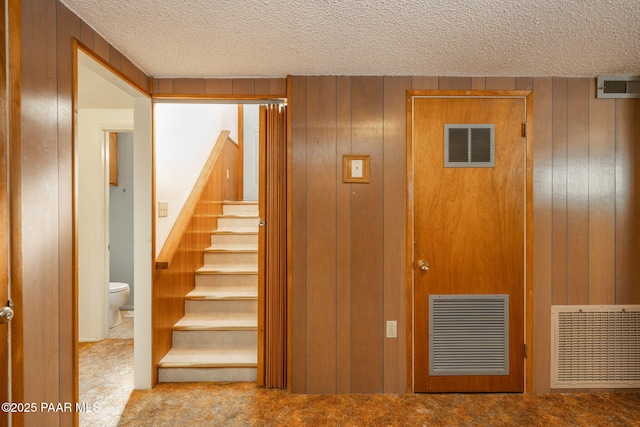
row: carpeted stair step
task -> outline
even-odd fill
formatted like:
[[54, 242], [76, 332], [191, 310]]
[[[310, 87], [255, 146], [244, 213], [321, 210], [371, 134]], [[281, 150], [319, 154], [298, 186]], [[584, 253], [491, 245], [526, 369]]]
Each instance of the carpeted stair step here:
[[258, 260], [258, 252], [257, 248], [248, 247], [244, 245], [242, 246], [237, 245], [233, 246], [227, 245], [215, 247], [211, 246], [204, 250], [204, 265], [256, 265]]
[[258, 232], [252, 229], [250, 229], [243, 231], [227, 231], [215, 230], [211, 232], [211, 246], [222, 245], [251, 245], [257, 249], [258, 247]]
[[238, 381], [255, 381], [257, 373], [257, 332], [258, 290], [257, 273], [258, 251], [258, 216], [256, 203], [234, 202], [223, 204], [223, 215], [218, 215], [218, 229], [211, 232], [211, 246], [203, 252], [204, 265], [195, 272], [195, 288], [184, 297], [185, 315], [172, 327], [172, 348], [159, 363], [159, 382]]

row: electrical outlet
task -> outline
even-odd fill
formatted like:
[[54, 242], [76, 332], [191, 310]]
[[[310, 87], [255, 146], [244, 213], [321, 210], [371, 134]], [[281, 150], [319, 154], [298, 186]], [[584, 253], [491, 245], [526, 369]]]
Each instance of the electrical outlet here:
[[167, 217], [168, 215], [168, 202], [164, 201], [159, 201], [158, 204], [158, 216], [161, 217]]
[[390, 321], [386, 321], [386, 338], [397, 338], [397, 321], [393, 320], [388, 320]]

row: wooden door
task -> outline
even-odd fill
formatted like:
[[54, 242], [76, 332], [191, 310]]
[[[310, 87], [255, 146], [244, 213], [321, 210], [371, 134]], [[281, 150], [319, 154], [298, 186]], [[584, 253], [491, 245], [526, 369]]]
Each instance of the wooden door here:
[[526, 138], [522, 137], [525, 118], [525, 97], [469, 98], [457, 97], [445, 98], [413, 97], [414, 253], [414, 388], [416, 392], [524, 392], [524, 339]]
[[[3, 307], [8, 300], [8, 261], [9, 239], [7, 232], [7, 213], [8, 209], [7, 178], [7, 169], [8, 139], [9, 133], [6, 119], [8, 106], [6, 87], [7, 78], [5, 65], [8, 61], [7, 53], [4, 49], [3, 59], [0, 71], [0, 128], [2, 132], [0, 139], [0, 307]], [[10, 351], [8, 339], [9, 323], [0, 323], [0, 403], [9, 402], [9, 357]], [[5, 2], [4, 0], [0, 14], [0, 25], [2, 29], [2, 38], [0, 42], [4, 47], [7, 34], [5, 23]], [[8, 425], [9, 414], [3, 410], [0, 414], [0, 425]]]

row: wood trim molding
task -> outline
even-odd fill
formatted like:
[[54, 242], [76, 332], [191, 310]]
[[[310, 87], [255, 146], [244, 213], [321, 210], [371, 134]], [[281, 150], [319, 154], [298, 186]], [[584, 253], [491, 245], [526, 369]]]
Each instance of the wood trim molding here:
[[413, 250], [413, 208], [414, 204], [413, 195], [413, 137], [412, 132], [413, 126], [413, 97], [520, 97], [525, 98], [526, 117], [527, 123], [526, 148], [526, 183], [525, 198], [526, 202], [525, 219], [526, 223], [525, 232], [526, 251], [525, 266], [525, 343], [527, 347], [527, 356], [525, 360], [525, 392], [531, 392], [533, 383], [533, 235], [533, 118], [533, 90], [408, 90], [407, 95], [407, 239], [406, 245], [407, 255], [407, 334], [407, 392], [412, 393], [414, 388], [413, 367]]
[[526, 91], [526, 118], [527, 122], [526, 127], [526, 191], [526, 213], [525, 211], [526, 223], [525, 235], [526, 243], [526, 252], [525, 269], [526, 273], [525, 282], [525, 342], [527, 350], [525, 365], [525, 392], [530, 393], [533, 389], [533, 351], [534, 347], [533, 332], [533, 261], [533, 192], [534, 184], [533, 180], [534, 162], [534, 96], [533, 91]]
[[407, 127], [406, 131], [407, 139], [407, 146], [406, 150], [407, 156], [407, 167], [406, 171], [407, 175], [407, 196], [406, 219], [406, 274], [407, 298], [406, 337], [407, 389], [407, 393], [413, 393], [413, 374], [414, 370], [413, 357], [413, 258], [413, 206], [414, 206], [413, 193], [413, 91], [407, 91], [406, 99], [407, 101]]
[[[11, 282], [11, 292], [10, 296], [16, 307], [23, 307], [23, 277], [22, 246], [23, 242], [22, 229], [22, 133], [22, 58], [22, 5], [20, 1], [5, 0], [2, 7], [9, 13], [4, 18], [6, 35], [9, 48], [4, 54], [8, 65], [6, 78], [7, 82], [6, 103], [8, 117], [7, 130], [8, 137], [6, 143], [8, 147], [7, 176], [9, 180], [8, 198], [10, 225], [10, 232], [8, 246], [9, 253], [14, 255], [9, 260], [9, 275]], [[10, 323], [12, 344], [11, 353], [11, 393], [13, 402], [23, 402], [25, 394], [24, 342], [25, 342], [23, 310], [16, 310], [14, 317]], [[14, 413], [12, 417], [13, 426], [24, 426], [25, 413]]]
[[533, 92], [530, 90], [410, 90], [407, 95], [410, 99], [414, 97], [479, 97], [522, 97], [526, 98]]
[[165, 242], [156, 260], [155, 266], [156, 270], [161, 269], [167, 269], [171, 263], [195, 211], [201, 195], [205, 187], [208, 182], [214, 167], [224, 147], [224, 143], [228, 138], [230, 131], [222, 131], [219, 136], [198, 178]]
[[268, 95], [236, 94], [175, 94], [160, 93], [151, 95], [151, 97], [154, 101], [167, 100], [169, 101], [174, 100], [191, 100], [214, 101], [222, 101], [226, 102], [237, 101], [238, 103], [242, 103], [242, 101], [272, 101], [275, 103], [281, 103], [286, 99], [283, 97]]

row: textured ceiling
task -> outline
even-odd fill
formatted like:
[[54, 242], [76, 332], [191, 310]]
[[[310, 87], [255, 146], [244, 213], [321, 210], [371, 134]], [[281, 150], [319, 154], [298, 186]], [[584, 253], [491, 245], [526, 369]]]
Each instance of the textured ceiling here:
[[287, 75], [422, 75], [507, 76], [588, 76], [618, 74], [640, 74], [640, 0], [227, 0], [61, 0], [73, 11], [151, 77], [283, 77]]

